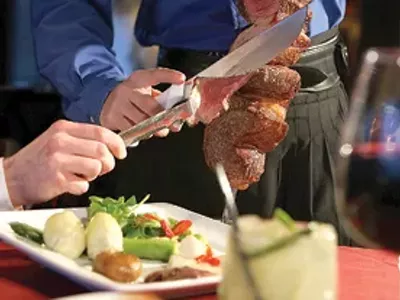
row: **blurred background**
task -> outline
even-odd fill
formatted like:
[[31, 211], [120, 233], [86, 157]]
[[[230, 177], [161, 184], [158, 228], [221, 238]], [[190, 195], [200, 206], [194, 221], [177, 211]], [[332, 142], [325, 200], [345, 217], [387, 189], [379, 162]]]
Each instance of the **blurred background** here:
[[[30, 28], [30, 0], [0, 0], [0, 138], [14, 141], [7, 144], [6, 152], [10, 153], [29, 142], [44, 130], [61, 115], [60, 102], [59, 97], [45, 81], [41, 79], [37, 72]], [[366, 8], [360, 9], [361, 0], [348, 0], [347, 18], [342, 24], [342, 33], [349, 47], [350, 63], [354, 71], [357, 69], [357, 59], [362, 49], [370, 45], [387, 45], [388, 30], [383, 33], [373, 24], [390, 22], [390, 17], [380, 20], [379, 11], [383, 12], [380, 16], [386, 16], [393, 14], [397, 22], [397, 27], [390, 24], [384, 24], [388, 28], [393, 28], [400, 40], [399, 11], [395, 9], [390, 9], [390, 5], [398, 5], [399, 0], [378, 1], [374, 0], [363, 0]], [[118, 5], [114, 4], [114, 49], [118, 58], [127, 67], [126, 71], [130, 72], [136, 69], [155, 66], [157, 48], [142, 48], [134, 39], [132, 34], [137, 11], [140, 4], [140, 0], [119, 0]], [[367, 39], [359, 39], [362, 31], [361, 20], [368, 18], [369, 33]], [[389, 38], [392, 43], [395, 33]]]

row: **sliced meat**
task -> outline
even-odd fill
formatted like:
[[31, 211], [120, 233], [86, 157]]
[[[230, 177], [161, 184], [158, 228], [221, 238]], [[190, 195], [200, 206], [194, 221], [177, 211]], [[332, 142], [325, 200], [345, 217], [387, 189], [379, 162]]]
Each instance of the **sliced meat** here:
[[200, 121], [206, 124], [210, 123], [214, 119], [219, 116], [221, 112], [226, 110], [230, 107], [228, 101], [233, 94], [235, 92], [243, 86], [250, 78], [253, 74], [249, 74], [240, 76], [235, 76], [224, 78], [199, 78], [196, 80], [198, 93], [200, 94], [201, 100], [201, 104], [198, 110], [197, 110], [195, 118]]
[[179, 268], [170, 268], [157, 271], [151, 273], [145, 278], [144, 282], [147, 283], [154, 282], [171, 281], [185, 279], [193, 279], [203, 277], [212, 276], [216, 274], [203, 270], [196, 269], [188, 267], [181, 267]]
[[241, 87], [238, 92], [239, 94], [254, 98], [254, 99], [271, 98], [279, 100], [284, 100], [293, 98], [297, 93], [300, 87], [301, 81], [300, 75], [295, 71], [283, 66], [267, 66], [253, 73], [246, 85]]

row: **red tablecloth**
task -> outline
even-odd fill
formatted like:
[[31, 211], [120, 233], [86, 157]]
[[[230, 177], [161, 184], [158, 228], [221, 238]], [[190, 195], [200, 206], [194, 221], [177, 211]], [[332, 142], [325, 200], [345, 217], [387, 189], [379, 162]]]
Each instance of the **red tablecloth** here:
[[[339, 247], [339, 300], [391, 300], [400, 299], [400, 280], [399, 271], [397, 266], [398, 260], [396, 255], [384, 251]], [[87, 290], [64, 278], [56, 273], [42, 267], [12, 247], [0, 242], [0, 299], [4, 300], [9, 299], [29, 299], [38, 300], [59, 297], [88, 292]], [[209, 296], [198, 297], [191, 300], [216, 300], [216, 295], [207, 295]]]

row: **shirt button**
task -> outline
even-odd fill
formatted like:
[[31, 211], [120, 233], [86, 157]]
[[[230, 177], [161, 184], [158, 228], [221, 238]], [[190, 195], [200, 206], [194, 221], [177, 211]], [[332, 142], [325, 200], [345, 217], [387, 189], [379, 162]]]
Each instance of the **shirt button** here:
[[93, 116], [90, 116], [90, 122], [95, 123], [96, 123]]

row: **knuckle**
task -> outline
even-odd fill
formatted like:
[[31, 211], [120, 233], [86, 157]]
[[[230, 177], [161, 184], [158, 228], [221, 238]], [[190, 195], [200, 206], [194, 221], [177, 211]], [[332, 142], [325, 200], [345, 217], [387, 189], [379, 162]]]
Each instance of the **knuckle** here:
[[60, 120], [56, 121], [53, 125], [51, 125], [52, 130], [56, 132], [60, 132], [64, 131], [68, 128], [69, 122], [65, 120]]
[[102, 165], [103, 173], [107, 173], [114, 169], [115, 165], [115, 160], [111, 155], [110, 157], [104, 160], [103, 159]]
[[49, 140], [47, 144], [48, 152], [51, 154], [57, 153], [58, 152], [65, 147], [65, 138], [66, 138], [65, 134], [59, 132], [55, 134], [49, 139]]
[[112, 153], [110, 151], [107, 146], [101, 143], [97, 143], [99, 144], [96, 147], [96, 154], [95, 158], [99, 161], [100, 161], [104, 164], [109, 164], [110, 159], [114, 158], [113, 157]]
[[97, 143], [96, 144], [95, 151], [96, 157], [101, 159], [101, 158], [105, 157], [108, 153], [108, 149], [106, 145], [100, 142], [99, 142]]
[[59, 188], [57, 189], [64, 190], [66, 185], [66, 180], [62, 173], [60, 172], [55, 172], [54, 179], [55, 186]]
[[88, 180], [93, 180], [98, 177], [100, 173], [102, 168], [102, 164], [101, 162], [97, 160], [93, 160], [91, 163], [86, 166], [87, 170]]
[[61, 156], [56, 152], [52, 153], [51, 153], [48, 158], [48, 163], [50, 170], [57, 173], [60, 169], [63, 163]]
[[138, 70], [134, 72], [128, 77], [127, 81], [130, 82], [134, 82], [143, 75], [144, 71], [145, 70]]
[[97, 126], [93, 128], [93, 133], [95, 140], [99, 141], [97, 142], [105, 143], [107, 140], [107, 130], [105, 128], [98, 126]]

